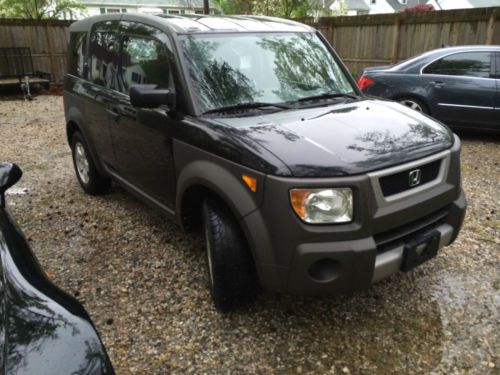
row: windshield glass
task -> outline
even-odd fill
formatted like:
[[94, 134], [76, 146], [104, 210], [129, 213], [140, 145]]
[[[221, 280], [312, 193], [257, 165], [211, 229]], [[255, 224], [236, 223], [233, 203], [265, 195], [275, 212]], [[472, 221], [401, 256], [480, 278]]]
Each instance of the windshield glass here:
[[284, 33], [238, 34], [199, 35], [189, 35], [181, 39], [184, 55], [188, 63], [189, 74], [195, 91], [196, 99], [203, 112], [223, 107], [255, 102], [272, 103], [292, 102], [306, 97], [320, 95], [326, 93], [355, 94], [353, 88], [321, 40], [313, 33]]

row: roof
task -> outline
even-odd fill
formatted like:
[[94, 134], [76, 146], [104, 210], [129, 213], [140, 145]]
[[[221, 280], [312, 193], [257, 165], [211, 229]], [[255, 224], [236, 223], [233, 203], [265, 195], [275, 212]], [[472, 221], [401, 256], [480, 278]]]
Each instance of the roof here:
[[461, 45], [459, 46], [453, 46], [432, 50], [413, 57], [405, 61], [399, 63], [394, 66], [393, 69], [399, 71], [410, 69], [416, 67], [420, 69], [421, 66], [426, 64], [431, 61], [439, 58], [446, 55], [455, 53], [464, 52], [487, 51], [492, 51], [500, 52], [500, 46], [494, 45]]
[[367, 3], [363, 0], [346, 0], [347, 8], [349, 10], [355, 10], [368, 11], [371, 9], [370, 8]]
[[123, 13], [119, 14], [101, 15], [86, 18], [71, 25], [70, 31], [87, 31], [90, 24], [100, 21], [117, 20], [121, 19], [138, 22], [145, 21], [154, 26], [161, 27], [168, 27], [172, 32], [180, 34], [191, 33], [224, 32], [224, 31], [239, 32], [310, 32], [315, 30], [307, 25], [294, 21], [279, 18], [260, 16], [223, 16], [195, 15], [188, 16], [154, 15], [149, 15], [138, 13]]
[[[193, 8], [204, 8], [203, 0], [79, 0], [79, 4], [80, 3], [87, 6], [90, 5], [94, 5], [98, 6], [105, 5], [115, 6], [154, 7], [161, 7], [184, 8], [188, 9]], [[219, 8], [212, 0], [209, 0], [209, 4], [210, 8]]]

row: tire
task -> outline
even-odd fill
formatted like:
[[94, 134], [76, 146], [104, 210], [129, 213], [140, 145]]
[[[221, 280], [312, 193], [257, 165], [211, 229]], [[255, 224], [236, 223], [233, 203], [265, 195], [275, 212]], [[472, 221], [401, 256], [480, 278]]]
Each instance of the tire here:
[[423, 114], [428, 114], [430, 113], [427, 106], [421, 100], [411, 97], [403, 97], [396, 100], [401, 104], [404, 105], [418, 112], [425, 113]]
[[236, 220], [225, 204], [215, 198], [207, 198], [203, 204], [203, 220], [205, 237], [207, 270], [212, 298], [216, 308], [224, 313], [246, 305], [254, 301], [259, 291], [259, 287], [253, 259], [243, 232]]
[[94, 162], [88, 150], [88, 147], [80, 132], [75, 132], [72, 138], [71, 145], [74, 169], [78, 180], [83, 190], [90, 195], [100, 195], [106, 193], [109, 189], [111, 185], [111, 179], [100, 175], [97, 170]]

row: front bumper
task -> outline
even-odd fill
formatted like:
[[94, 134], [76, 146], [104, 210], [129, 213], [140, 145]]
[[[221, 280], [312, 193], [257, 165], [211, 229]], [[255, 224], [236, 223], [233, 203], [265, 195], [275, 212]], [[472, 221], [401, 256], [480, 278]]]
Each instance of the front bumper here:
[[[265, 289], [278, 292], [306, 294], [328, 294], [341, 291], [364, 289], [372, 284], [401, 270], [404, 256], [404, 248], [407, 244], [432, 232], [439, 233], [439, 249], [452, 243], [457, 236], [464, 218], [466, 207], [466, 200], [460, 185], [459, 139], [448, 155], [441, 182], [432, 184], [411, 194], [401, 196], [400, 199], [383, 201], [373, 183], [373, 176], [368, 175], [326, 179], [291, 179], [272, 177], [266, 180], [264, 204], [259, 209], [243, 218], [242, 224], [254, 254], [260, 282]], [[354, 222], [341, 225], [307, 225], [293, 214], [288, 198], [288, 189], [296, 187], [337, 187], [348, 186], [353, 188], [355, 203]]]

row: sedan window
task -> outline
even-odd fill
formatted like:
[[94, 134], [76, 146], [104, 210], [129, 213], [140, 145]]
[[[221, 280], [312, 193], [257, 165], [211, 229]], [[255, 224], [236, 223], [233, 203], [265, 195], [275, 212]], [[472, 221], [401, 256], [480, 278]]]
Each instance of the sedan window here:
[[486, 78], [490, 78], [491, 62], [491, 52], [466, 52], [464, 53], [459, 53], [447, 56], [432, 63], [426, 67], [423, 71], [424, 74], [431, 74], [475, 77]]

